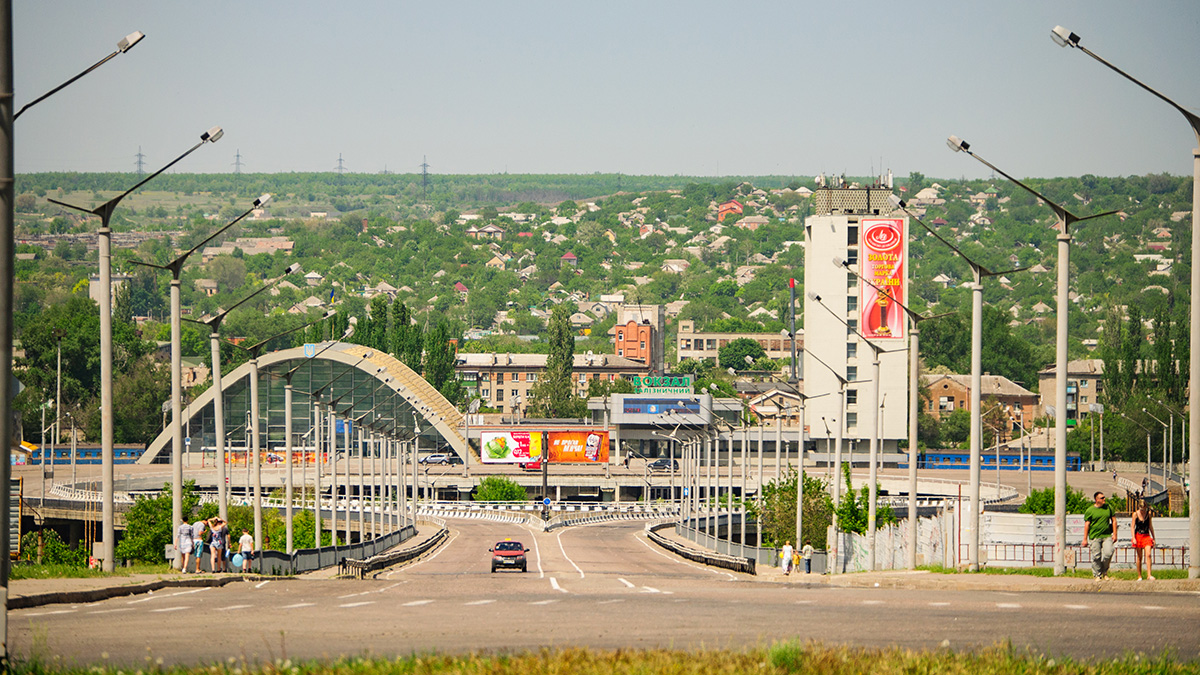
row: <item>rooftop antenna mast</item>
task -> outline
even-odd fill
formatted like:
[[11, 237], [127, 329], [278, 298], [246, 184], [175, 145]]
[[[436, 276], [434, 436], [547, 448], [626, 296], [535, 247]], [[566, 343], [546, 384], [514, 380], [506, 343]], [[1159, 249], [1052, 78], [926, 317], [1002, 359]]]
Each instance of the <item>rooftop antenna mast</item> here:
[[138, 151], [135, 156], [135, 161], [137, 169], [137, 174], [139, 178], [143, 177], [144, 173], [144, 164], [145, 156], [142, 152], [140, 145]]

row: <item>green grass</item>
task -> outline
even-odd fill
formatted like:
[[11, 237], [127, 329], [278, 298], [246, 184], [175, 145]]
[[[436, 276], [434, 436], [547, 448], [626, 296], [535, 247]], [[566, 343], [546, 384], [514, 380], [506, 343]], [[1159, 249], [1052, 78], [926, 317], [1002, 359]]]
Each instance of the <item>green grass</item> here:
[[[936, 565], [930, 566], [919, 566], [918, 569], [940, 574], [975, 574], [1004, 575], [1020, 575], [1044, 577], [1054, 577], [1053, 568], [1047, 567], [1022, 568], [1002, 567], [985, 567], [979, 572], [974, 572]], [[1179, 569], [1157, 569], [1153, 572], [1157, 580], [1176, 579], [1187, 579], [1187, 570]], [[1079, 567], [1073, 570], [1068, 568], [1062, 576], [1071, 578], [1092, 579], [1092, 573], [1089, 567]], [[1134, 580], [1138, 576], [1134, 570], [1111, 570], [1109, 576], [1114, 579], [1121, 580]]]
[[63, 565], [43, 565], [19, 563], [12, 566], [9, 578], [13, 580], [32, 579], [77, 578], [127, 577], [136, 574], [173, 574], [170, 564], [139, 564], [129, 567], [118, 567], [113, 573], [106, 573], [99, 569], [89, 569], [82, 567]]
[[[399, 673], [421, 675], [535, 675], [539, 674], [608, 675], [615, 673], [659, 673], [709, 675], [784, 675], [794, 673], [826, 675], [870, 672], [883, 675], [921, 673], [942, 675], [975, 674], [1082, 674], [1087, 675], [1200, 673], [1200, 664], [1180, 662], [1170, 656], [1147, 658], [1133, 654], [1119, 659], [1079, 661], [1023, 654], [1002, 645], [980, 651], [956, 652], [946, 648], [914, 651], [896, 648], [880, 649], [827, 646], [811, 643], [788, 642], [746, 651], [598, 650], [572, 648], [510, 654], [475, 654], [461, 657], [437, 655], [412, 656], [393, 659], [340, 659], [332, 662], [279, 660], [257, 664], [234, 660], [202, 667], [169, 667], [150, 662], [135, 672], [208, 675], [318, 675], [389, 675]], [[17, 660], [9, 664], [14, 675], [82, 674], [103, 675], [122, 671], [105, 665], [68, 668], [57, 665], [58, 659], [52, 663], [40, 660]]]

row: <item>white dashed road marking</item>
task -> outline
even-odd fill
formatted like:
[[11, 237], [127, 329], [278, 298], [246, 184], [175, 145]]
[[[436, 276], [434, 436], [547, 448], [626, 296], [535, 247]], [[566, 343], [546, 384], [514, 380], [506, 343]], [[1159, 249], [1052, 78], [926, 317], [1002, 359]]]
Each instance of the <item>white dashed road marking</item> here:
[[375, 601], [359, 601], [361, 602], [349, 603], [339, 605], [340, 608], [350, 608], [374, 604]]
[[257, 589], [261, 588], [267, 584], [270, 583], [270, 580], [265, 580], [256, 585], [255, 588]]
[[315, 606], [315, 603], [298, 603], [294, 604], [281, 607], [281, 609], [291, 609], [307, 607]]
[[1162, 606], [1161, 606], [1142, 606], [1142, 609], [1149, 610], [1162, 610], [1166, 608]]
[[946, 602], [929, 602], [931, 603], [927, 603], [931, 606], [940, 607], [948, 606], [952, 603]]
[[800, 600], [795, 602], [795, 604], [802, 605], [813, 604], [814, 601], [810, 600]]
[[341, 596], [338, 596], [338, 599], [345, 599], [353, 597], [357, 597], [371, 593], [371, 591], [363, 591], [365, 592], [354, 593]]
[[402, 606], [408, 607], [419, 606], [427, 604], [434, 602], [433, 600], [419, 600], [413, 601], [407, 603], [403, 603]]
[[886, 604], [881, 600], [866, 600], [861, 603], [867, 605], [879, 605]]
[[594, 604], [600, 605], [624, 602], [624, 599], [610, 599], [609, 600], [599, 601]]
[[537, 601], [528, 603], [528, 604], [533, 605], [546, 605], [558, 602], [557, 600], [552, 599], [550, 600]]
[[1079, 610], [1085, 610], [1089, 609], [1089, 606], [1083, 605], [1068, 604], [1063, 606], [1068, 609]]
[[641, 587], [643, 588], [642, 592], [645, 593], [660, 593], [661, 591], [657, 589], [651, 587], [645, 586]]
[[101, 614], [121, 612], [129, 611], [133, 611], [134, 608], [116, 608], [115, 609], [97, 610], [88, 613], [90, 614]]
[[248, 605], [244, 604], [242, 605], [236, 605], [218, 608], [217, 607], [217, 611], [228, 611], [232, 610], [248, 608], [253, 605]]
[[151, 610], [149, 611], [153, 612], [170, 612], [189, 609], [189, 607], [185, 606], [175, 606], [177, 607], [162, 608]]
[[556, 578], [552, 577], [551, 576], [550, 580], [552, 588], [559, 591], [565, 593], [570, 592], [561, 587], [558, 583]]
[[494, 599], [487, 599], [485, 600], [481, 600], [470, 602], [464, 603], [465, 606], [474, 606], [490, 604], [496, 602]]
[[29, 617], [52, 615], [65, 614], [69, 614], [75, 612], [79, 610], [73, 609], [68, 610], [61, 610], [41, 612], [25, 614], [24, 616]]
[[635, 585], [627, 581], [626, 579], [622, 578], [618, 578], [618, 580], [628, 588], [633, 588], [636, 586]]
[[1015, 603], [997, 603], [996, 606], [1001, 609], [1020, 609], [1022, 605]]

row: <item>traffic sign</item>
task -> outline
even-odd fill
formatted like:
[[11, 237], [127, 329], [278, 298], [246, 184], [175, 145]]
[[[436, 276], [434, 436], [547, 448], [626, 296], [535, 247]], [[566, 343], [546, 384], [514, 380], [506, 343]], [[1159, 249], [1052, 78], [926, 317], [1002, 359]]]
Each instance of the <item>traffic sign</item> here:
[[185, 443], [185, 445], [190, 446], [191, 442], [192, 439], [189, 437], [185, 437], [184, 441]]
[[546, 506], [550, 506], [551, 502], [550, 498], [547, 497], [543, 499], [543, 505]]

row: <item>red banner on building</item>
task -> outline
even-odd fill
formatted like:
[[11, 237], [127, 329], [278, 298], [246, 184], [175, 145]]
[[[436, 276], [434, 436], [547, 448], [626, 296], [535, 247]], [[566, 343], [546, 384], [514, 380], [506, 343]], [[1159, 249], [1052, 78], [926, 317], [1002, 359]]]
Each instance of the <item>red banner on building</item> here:
[[903, 338], [905, 333], [905, 314], [897, 302], [906, 303], [906, 235], [904, 218], [865, 219], [860, 222], [860, 236], [859, 256], [861, 276], [872, 283], [860, 282], [860, 332], [869, 339]]

